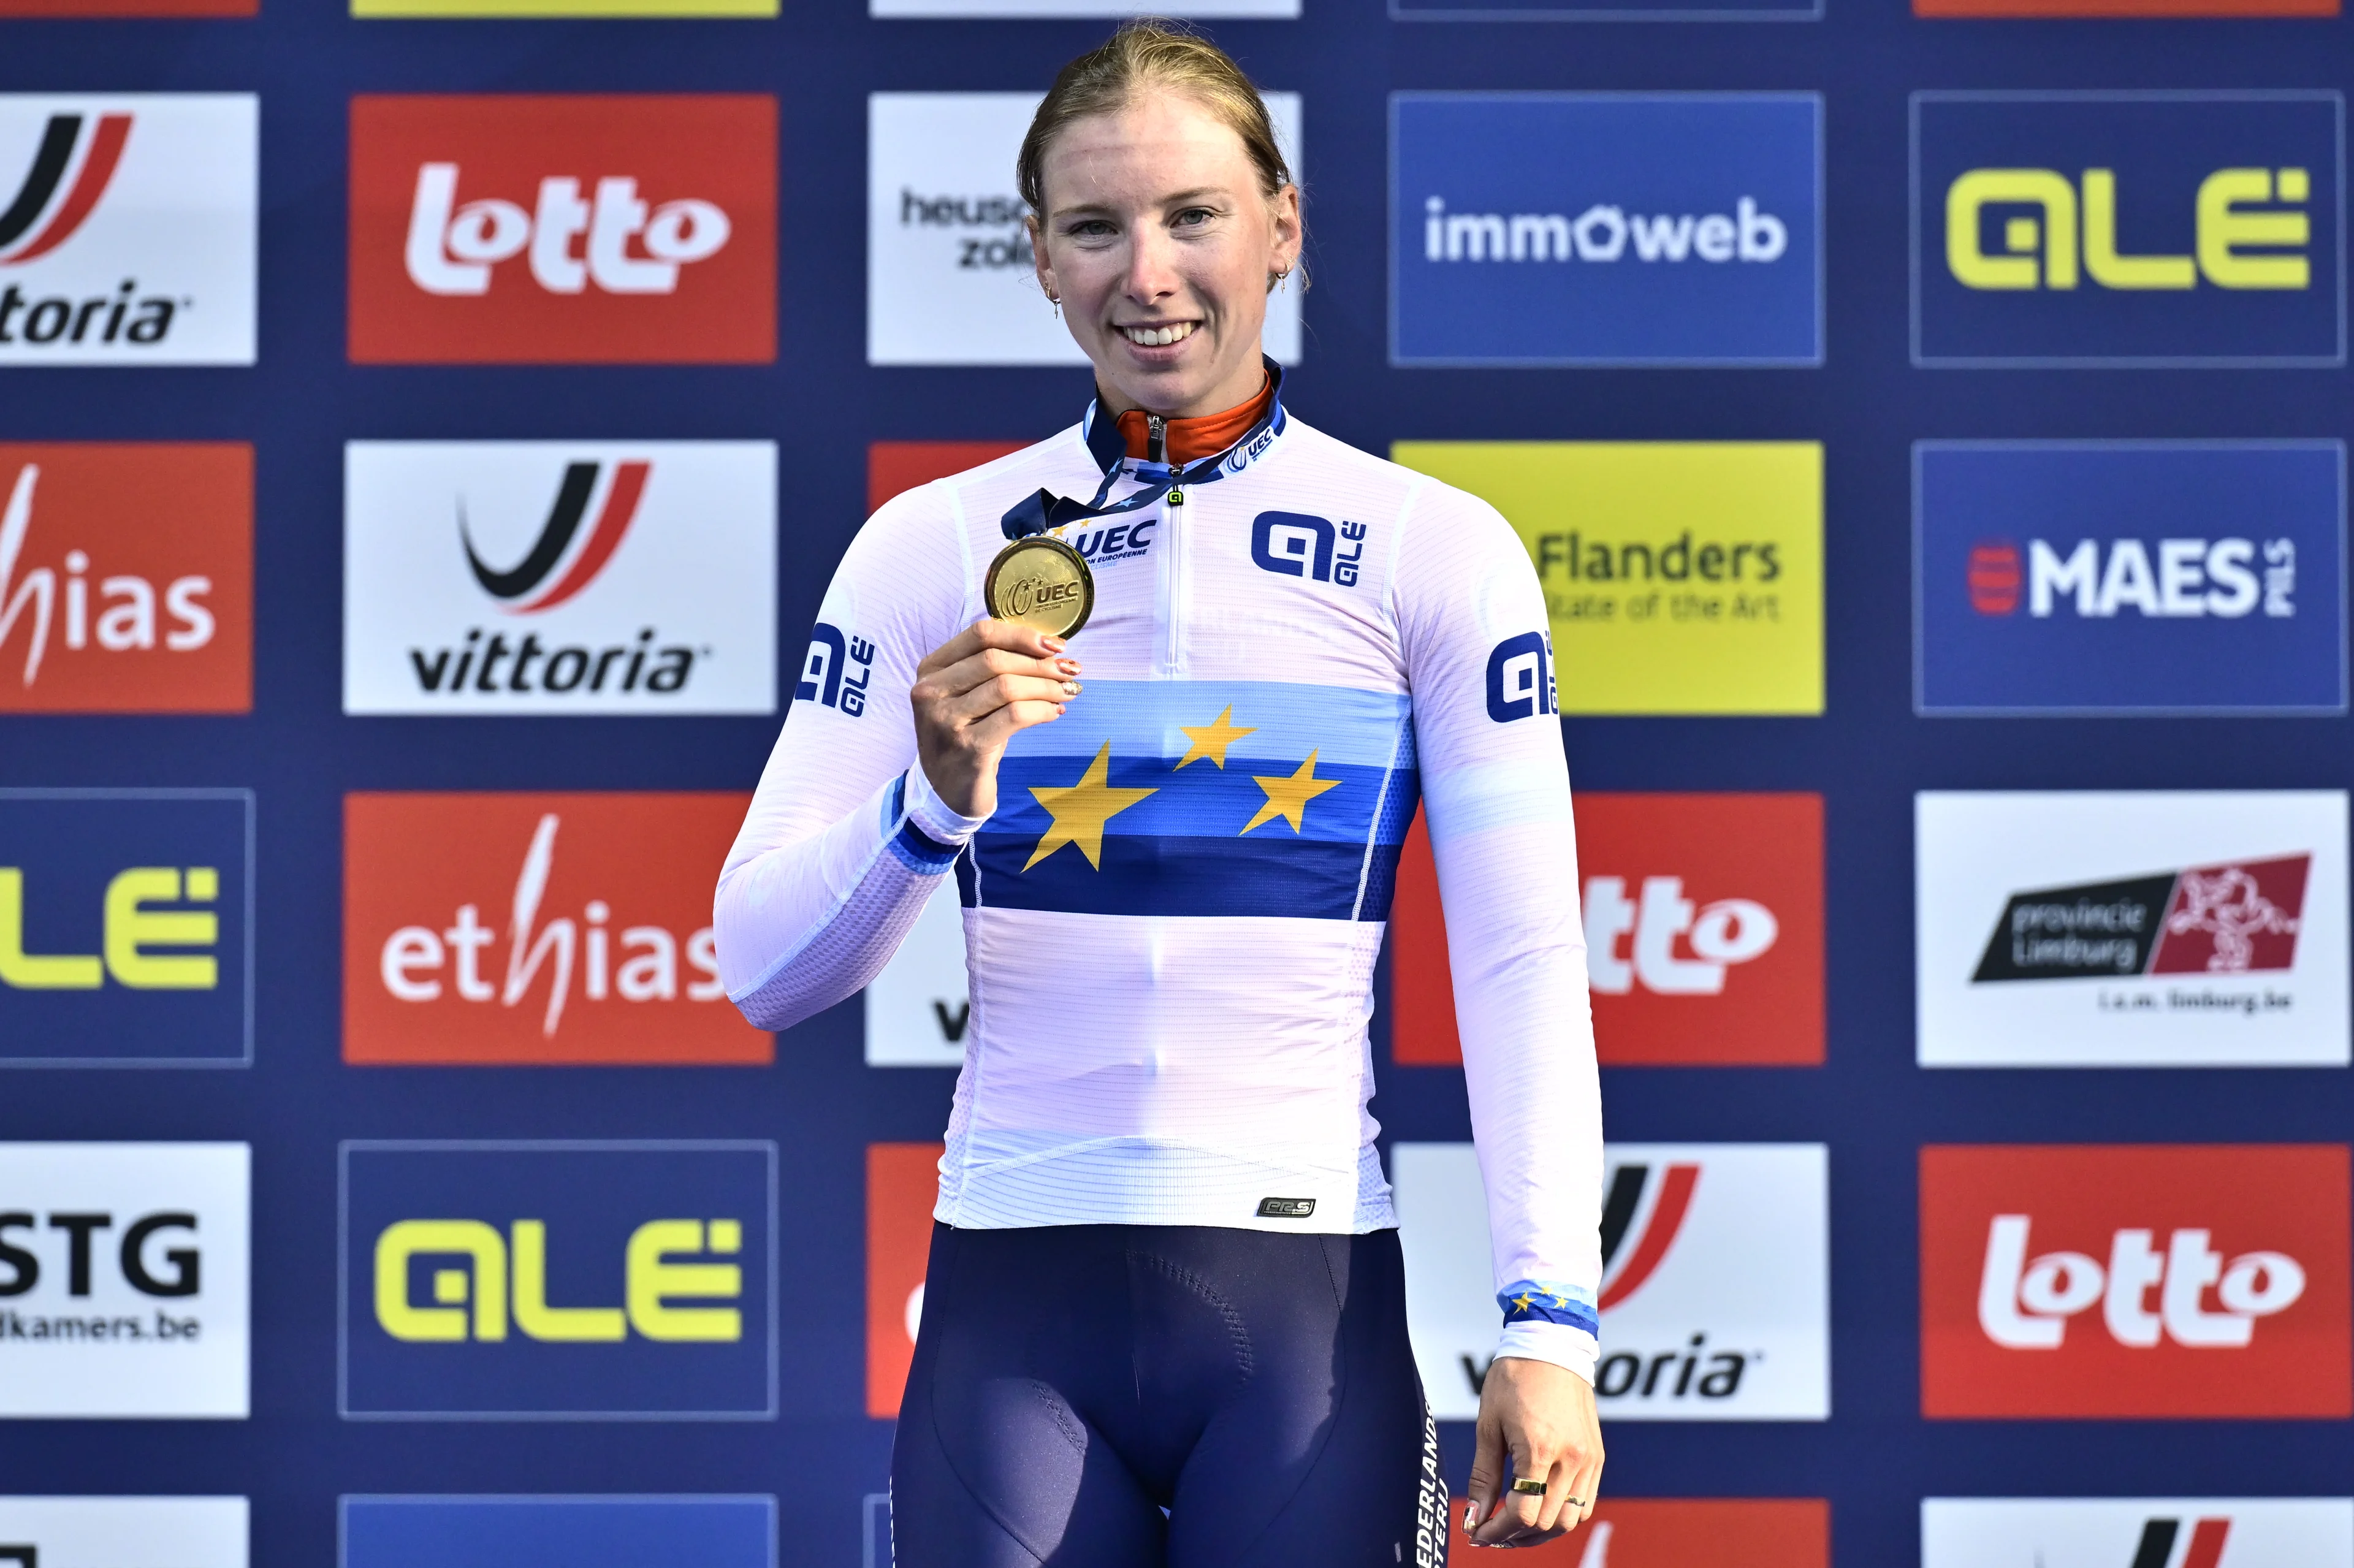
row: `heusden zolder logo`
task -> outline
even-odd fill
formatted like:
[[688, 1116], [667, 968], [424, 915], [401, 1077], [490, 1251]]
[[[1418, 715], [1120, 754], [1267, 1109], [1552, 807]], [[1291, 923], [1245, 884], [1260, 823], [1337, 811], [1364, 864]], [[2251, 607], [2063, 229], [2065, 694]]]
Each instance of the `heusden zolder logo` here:
[[[1528, 1554], [1514, 1561], [1536, 1568], [1692, 1568], [1696, 1565], [1737, 1562], [1741, 1568], [1830, 1568], [1830, 1506], [1822, 1499], [1620, 1499], [1605, 1495], [1585, 1526], [1573, 1534], [1519, 1551]], [[1460, 1563], [1476, 1552], [1463, 1531], [1463, 1509], [1449, 1508], [1449, 1562]]]
[[[1575, 799], [1588, 980], [1598, 1054], [1605, 1065], [1819, 1065], [1824, 1058], [1823, 832], [1821, 797], [1803, 794], [1623, 794], [1584, 792]], [[1401, 859], [1390, 925], [1392, 1060], [1403, 1065], [1456, 1065], [1461, 1061], [1443, 914], [1426, 832], [1418, 818]]]
[[2344, 1065], [2349, 1054], [2347, 796], [2336, 791], [1925, 793], [1916, 800], [1917, 1034], [1922, 1065]]
[[0, 1066], [240, 1066], [251, 1064], [253, 1039], [253, 795], [245, 789], [0, 789]]
[[1547, 601], [1558, 711], [1569, 715], [1812, 715], [1823, 712], [1823, 448], [1813, 442], [1689, 443], [1416, 441], [1394, 442], [1393, 459], [1479, 496], [1503, 514], [1528, 549]]
[[766, 714], [775, 711], [775, 444], [746, 442], [352, 442], [345, 449], [345, 711], [353, 714]]
[[242, 1418], [248, 1415], [249, 1149], [244, 1144], [56, 1143], [0, 1144], [0, 1417]]
[[[1606, 1262], [1599, 1298], [1602, 1351], [1594, 1386], [1606, 1420], [1821, 1420], [1829, 1415], [1827, 1151], [1819, 1145], [1614, 1144], [1607, 1148], [1602, 1237]], [[1410, 1327], [1425, 1390], [1437, 1419], [1472, 1419], [1499, 1332], [1483, 1187], [1471, 1144], [1394, 1144], [1389, 1161], [1405, 1255]]]
[[731, 793], [354, 793], [345, 798], [344, 1058], [354, 1065], [764, 1065], [773, 1058], [773, 1036], [749, 1026], [726, 998], [716, 953], [709, 887], [741, 821], [748, 798]]
[[775, 1146], [768, 1142], [648, 1143], [345, 1143], [342, 1152], [341, 1412], [349, 1419], [773, 1419], [777, 1407]]
[[2343, 1418], [2354, 1412], [2349, 1296], [2349, 1165], [2346, 1145], [2189, 1146], [1933, 1146], [1921, 1151], [1922, 1413], [1930, 1417], [2179, 1417]]
[[350, 357], [358, 363], [770, 363], [776, 355], [777, 110], [771, 96], [701, 94], [665, 96], [355, 96], [351, 106]]
[[249, 1568], [249, 1507], [244, 1497], [11, 1496], [0, 1499], [0, 1563], [14, 1568], [139, 1568], [139, 1564], [169, 1562], [189, 1568]]
[[0, 446], [0, 713], [245, 713], [251, 709], [252, 448], [240, 443], [51, 443]]
[[1920, 93], [1913, 95], [1914, 360], [1922, 366], [2337, 366], [2346, 362], [2342, 99], [2336, 91]]
[[1391, 363], [1404, 366], [1524, 365], [1816, 366], [1823, 360], [1820, 97], [1806, 93], [1609, 94], [1407, 92], [1392, 95]]
[[7, 95], [0, 95], [0, 365], [251, 365], [255, 360], [258, 99], [250, 94]]
[[1914, 447], [1916, 709], [1925, 714], [2338, 714], [2346, 711], [2345, 450], [2342, 441], [1920, 442]]
[[340, 1568], [412, 1568], [428, 1562], [439, 1568], [509, 1568], [521, 1563], [563, 1563], [568, 1568], [640, 1568], [651, 1560], [690, 1568], [778, 1568], [778, 1501], [772, 1495], [346, 1495], [340, 1499]]
[[2126, 1499], [1925, 1499], [1922, 1505], [1922, 1568], [1978, 1568], [1986, 1563], [2033, 1563], [2044, 1568], [2354, 1568], [2354, 1499], [2344, 1498], [2138, 1497]]

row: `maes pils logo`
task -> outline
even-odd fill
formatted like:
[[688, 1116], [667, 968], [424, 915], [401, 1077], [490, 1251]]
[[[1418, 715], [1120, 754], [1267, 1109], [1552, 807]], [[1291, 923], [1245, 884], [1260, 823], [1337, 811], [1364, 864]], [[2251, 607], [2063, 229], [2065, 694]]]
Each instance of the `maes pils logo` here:
[[0, 365], [249, 365], [254, 362], [258, 99], [247, 94], [0, 95]]
[[[1816, 1145], [1610, 1145], [1602, 1224], [1605, 1266], [1599, 1298], [1603, 1354], [1594, 1386], [1606, 1420], [1824, 1419], [1829, 1415], [1827, 1151]], [[1400, 1144], [1392, 1149], [1391, 1166], [1406, 1263], [1410, 1327], [1431, 1412], [1440, 1419], [1471, 1419], [1502, 1323], [1493, 1295], [1483, 1187], [1470, 1144]]]
[[355, 96], [351, 106], [350, 357], [363, 363], [767, 363], [775, 357], [777, 120], [773, 97], [705, 94], [672, 96]]
[[352, 714], [587, 713], [646, 715], [773, 712], [775, 705], [775, 445], [748, 442], [351, 442], [345, 451], [345, 709]]
[[242, 713], [251, 707], [252, 449], [237, 443], [56, 443], [0, 446], [0, 713]]
[[243, 1497], [0, 1497], [0, 1563], [17, 1568], [141, 1568], [144, 1564], [169, 1563], [189, 1568], [248, 1568], [249, 1508]]
[[2349, 1154], [2346, 1146], [1929, 1147], [1921, 1153], [1923, 1414], [1932, 1417], [2344, 1417], [2354, 1411], [2349, 1300]]
[[2348, 1060], [2346, 795], [2329, 791], [2151, 792], [2116, 793], [1925, 793], [1916, 800], [1919, 1055], [1924, 1065], [2341, 1065]]
[[[1823, 1061], [1822, 804], [1820, 797], [1794, 794], [1585, 794], [1575, 799], [1588, 980], [1601, 1061], [1609, 1065], [1809, 1065]], [[1401, 859], [1392, 917], [1392, 1057], [1403, 1065], [1448, 1065], [1461, 1061], [1443, 916], [1426, 834], [1418, 821]]]
[[342, 1150], [343, 1248], [342, 1408], [347, 1418], [529, 1419], [766, 1419], [776, 1412], [775, 1145], [758, 1142], [348, 1144]]
[[2114, 1499], [1930, 1499], [1922, 1503], [1923, 1568], [1976, 1568], [1988, 1563], [2039, 1563], [2044, 1568], [2354, 1568], [2354, 1499], [2150, 1498]]
[[16, 1143], [0, 1145], [0, 1417], [245, 1417], [248, 1407], [249, 1150], [244, 1144]]
[[752, 1028], [726, 999], [716, 955], [709, 886], [742, 819], [746, 797], [716, 793], [506, 794], [354, 793], [345, 800], [345, 1060], [355, 1064], [762, 1064], [771, 1059], [774, 1037]]

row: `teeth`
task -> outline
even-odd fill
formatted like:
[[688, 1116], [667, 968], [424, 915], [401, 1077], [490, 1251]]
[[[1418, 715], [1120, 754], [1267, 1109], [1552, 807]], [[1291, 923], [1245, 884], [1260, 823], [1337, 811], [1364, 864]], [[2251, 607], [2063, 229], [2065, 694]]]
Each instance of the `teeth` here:
[[1194, 329], [1193, 323], [1158, 328], [1140, 327], [1124, 327], [1120, 329], [1132, 342], [1141, 346], [1164, 346], [1182, 341], [1190, 335]]

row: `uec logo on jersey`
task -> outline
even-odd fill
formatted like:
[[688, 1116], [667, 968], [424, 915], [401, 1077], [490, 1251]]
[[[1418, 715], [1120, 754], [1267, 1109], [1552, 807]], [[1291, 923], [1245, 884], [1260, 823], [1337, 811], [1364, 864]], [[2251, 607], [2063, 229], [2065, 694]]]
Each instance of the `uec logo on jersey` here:
[[1923, 93], [1914, 96], [1915, 243], [1914, 354], [1919, 364], [2034, 363], [2344, 363], [2339, 95], [2327, 92], [2170, 93]]
[[1550, 639], [1546, 634], [1532, 631], [1504, 639], [1490, 653], [1486, 669], [1486, 702], [1489, 716], [1498, 724], [1557, 712], [1557, 705]]

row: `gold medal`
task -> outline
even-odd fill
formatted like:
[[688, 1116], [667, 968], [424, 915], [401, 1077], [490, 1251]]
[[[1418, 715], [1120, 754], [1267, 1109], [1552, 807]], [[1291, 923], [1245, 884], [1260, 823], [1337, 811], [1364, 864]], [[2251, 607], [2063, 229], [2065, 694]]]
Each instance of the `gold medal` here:
[[1032, 535], [1009, 543], [990, 564], [984, 582], [984, 599], [993, 618], [1023, 623], [1051, 635], [1067, 638], [1078, 632], [1092, 612], [1094, 591], [1091, 570], [1078, 552], [1061, 540], [1044, 535]]

